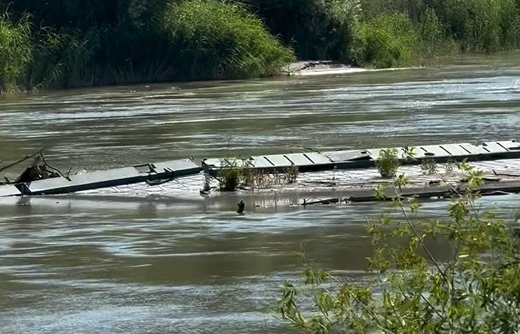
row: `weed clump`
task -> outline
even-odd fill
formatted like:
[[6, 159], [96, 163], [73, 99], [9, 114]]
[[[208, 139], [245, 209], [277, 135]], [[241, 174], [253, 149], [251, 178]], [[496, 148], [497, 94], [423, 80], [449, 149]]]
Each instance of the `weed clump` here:
[[429, 158], [423, 158], [422, 161], [421, 166], [421, 170], [423, 174], [427, 175], [431, 175], [437, 173], [438, 169], [437, 163], [436, 163], [435, 159]]
[[444, 165], [444, 169], [446, 174], [453, 172], [453, 171], [457, 166], [457, 162], [454, 158], [450, 157]]
[[290, 168], [287, 171], [288, 184], [289, 183], [295, 183], [299, 175], [299, 167], [294, 164], [292, 164]]
[[395, 148], [389, 148], [385, 149], [382, 149], [376, 161], [376, 166], [382, 178], [392, 178], [396, 176], [400, 164], [398, 154], [398, 150]]
[[298, 167], [294, 165], [287, 169], [280, 171], [276, 170], [269, 173], [265, 171], [252, 168], [248, 166], [243, 162], [239, 160], [233, 160], [221, 159], [221, 168], [218, 173], [218, 179], [220, 183], [220, 191], [234, 191], [239, 188], [252, 191], [260, 189], [265, 189], [296, 182], [299, 172]]
[[217, 179], [219, 180], [220, 188], [221, 191], [235, 191], [239, 185], [241, 181], [243, 173], [243, 167], [239, 165], [239, 160], [233, 160], [221, 159], [220, 162], [221, 169], [219, 170]]

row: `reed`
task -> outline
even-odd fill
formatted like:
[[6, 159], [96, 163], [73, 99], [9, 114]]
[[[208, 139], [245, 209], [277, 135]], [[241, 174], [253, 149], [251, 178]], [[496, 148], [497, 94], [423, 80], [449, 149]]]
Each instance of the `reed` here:
[[92, 33], [83, 35], [79, 32], [64, 32], [54, 29], [47, 28], [40, 31], [36, 34], [34, 47], [35, 53], [33, 60], [29, 67], [26, 80], [26, 85], [39, 89], [51, 89], [70, 88], [89, 87], [94, 85], [92, 57], [94, 51], [89, 41], [93, 37]]
[[402, 14], [388, 14], [375, 17], [365, 22], [360, 23], [356, 30], [355, 37], [352, 49], [352, 62], [359, 66], [370, 66], [378, 68], [394, 67], [406, 64], [414, 57], [413, 52], [417, 48], [419, 41], [418, 35], [412, 23], [406, 15]]
[[[402, 0], [362, 0], [362, 9], [363, 17], [369, 20], [382, 15], [401, 13], [407, 15], [411, 22], [425, 34], [433, 35], [440, 27], [444, 32], [445, 44], [451, 44], [452, 39], [457, 42], [462, 52], [494, 52], [499, 50], [516, 48], [520, 42], [519, 36], [520, 30], [520, 2], [515, 0], [505, 0], [501, 1], [489, 0]], [[434, 19], [429, 23], [438, 22], [433, 25], [425, 25], [425, 16]]]
[[334, 60], [349, 61], [349, 47], [353, 37], [353, 30], [361, 10], [361, 0], [287, 0], [283, 1], [273, 0], [242, 0], [248, 7], [250, 11], [259, 15], [266, 24], [269, 30], [273, 35], [280, 36], [284, 40], [285, 44], [293, 47], [299, 59], [322, 60]]

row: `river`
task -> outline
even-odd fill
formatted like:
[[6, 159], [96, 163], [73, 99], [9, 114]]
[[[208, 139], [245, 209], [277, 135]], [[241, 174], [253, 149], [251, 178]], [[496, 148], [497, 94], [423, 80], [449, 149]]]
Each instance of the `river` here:
[[[293, 253], [304, 247], [318, 264], [356, 280], [362, 280], [365, 256], [370, 255], [370, 241], [365, 235], [364, 217], [377, 215], [382, 207], [371, 204], [361, 204], [300, 209], [296, 207], [265, 207], [249, 209], [244, 216], [236, 216], [236, 199], [216, 205], [206, 204], [156, 202], [152, 200], [128, 201], [91, 200], [86, 196], [80, 198], [32, 198], [0, 203], [0, 334], [53, 334], [172, 333], [203, 334], [221, 331], [231, 334], [286, 333], [291, 332], [268, 313], [279, 295], [278, 288], [283, 279], [297, 279], [302, 272]], [[520, 57], [515, 55], [467, 59], [434, 68], [363, 72], [232, 82], [210, 82], [88, 89], [2, 97], [0, 108], [0, 160], [11, 161], [48, 145], [47, 161], [62, 168], [93, 170], [187, 157], [203, 158], [227, 155], [251, 155], [313, 149], [341, 149], [468, 141], [474, 143], [492, 140], [509, 140], [517, 137], [520, 121]], [[485, 199], [487, 204], [498, 201], [507, 217], [518, 207], [518, 196]], [[431, 203], [426, 205], [424, 215], [441, 215], [447, 203]]]

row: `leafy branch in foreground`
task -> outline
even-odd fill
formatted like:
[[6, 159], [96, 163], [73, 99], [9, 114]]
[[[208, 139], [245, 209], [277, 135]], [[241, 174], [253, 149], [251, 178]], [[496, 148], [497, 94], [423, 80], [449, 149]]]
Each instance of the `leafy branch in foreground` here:
[[[517, 333], [520, 329], [520, 262], [517, 256], [517, 241], [509, 225], [492, 211], [481, 212], [476, 206], [476, 201], [479, 197], [479, 188], [483, 183], [483, 173], [464, 162], [458, 166], [467, 181], [465, 191], [458, 194], [451, 202], [445, 219], [421, 220], [419, 215], [421, 204], [414, 199], [401, 199], [396, 182], [402, 183], [406, 178], [394, 181], [395, 197], [393, 201], [394, 215], [383, 215], [376, 220], [369, 219], [367, 226], [375, 252], [368, 260], [369, 283], [359, 284], [349, 283], [325, 271], [315, 270], [313, 263], [306, 263], [304, 286], [298, 287], [288, 282], [284, 282], [279, 308], [282, 318], [304, 332], [317, 334], [336, 333], [366, 333], [373, 332], [410, 334], [426, 333]], [[438, 245], [449, 250], [448, 255], [434, 257], [436, 250], [432, 245]], [[302, 297], [312, 297], [313, 303]]]

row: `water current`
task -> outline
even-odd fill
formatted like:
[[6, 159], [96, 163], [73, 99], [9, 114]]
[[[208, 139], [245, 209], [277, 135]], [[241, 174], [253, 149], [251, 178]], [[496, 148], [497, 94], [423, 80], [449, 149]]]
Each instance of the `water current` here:
[[[285, 333], [291, 332], [268, 313], [279, 296], [278, 287], [284, 279], [297, 279], [302, 272], [293, 253], [304, 247], [319, 265], [355, 280], [363, 280], [364, 257], [370, 255], [370, 241], [365, 234], [364, 217], [378, 215], [381, 205], [361, 204], [301, 209], [296, 207], [250, 209], [244, 216], [237, 216], [235, 200], [213, 205], [200, 205], [147, 201], [113, 201], [91, 200], [86, 196], [79, 199], [49, 197], [0, 201], [0, 334], [57, 334], [168, 333], [207, 334], [220, 332], [232, 334]], [[202, 158], [229, 155], [251, 155], [315, 149], [343, 149], [469, 141], [510, 140], [520, 133], [520, 56], [515, 55], [490, 58], [468, 59], [433, 68], [347, 73], [232, 82], [209, 82], [104, 88], [7, 96], [0, 99], [0, 160], [11, 161], [45, 146], [49, 147], [46, 158], [58, 167], [94, 170], [188, 157]], [[498, 203], [508, 218], [518, 206], [518, 196], [485, 199], [486, 204]], [[447, 204], [438, 202], [426, 205], [423, 215], [434, 216], [442, 214]]]

